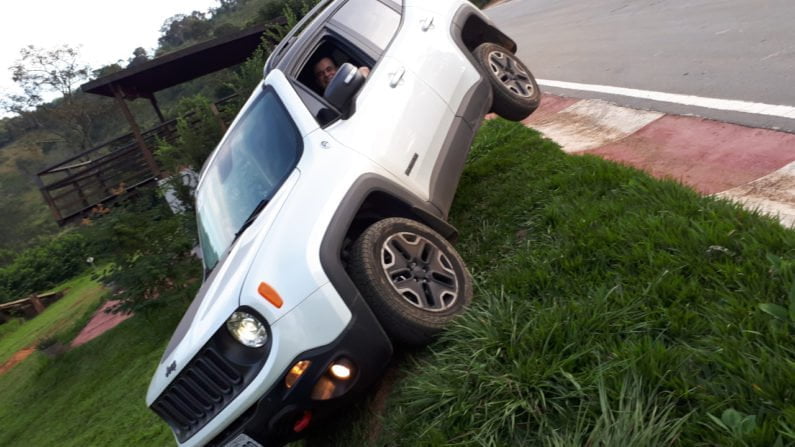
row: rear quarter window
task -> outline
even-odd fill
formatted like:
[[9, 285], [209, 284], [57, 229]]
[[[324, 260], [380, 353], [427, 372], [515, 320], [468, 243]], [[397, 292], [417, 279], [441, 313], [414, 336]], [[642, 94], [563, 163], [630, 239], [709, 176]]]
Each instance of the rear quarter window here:
[[335, 14], [332, 20], [359, 34], [375, 45], [381, 52], [386, 48], [399, 27], [401, 18], [394, 2], [388, 2], [391, 6], [378, 0], [348, 0]]

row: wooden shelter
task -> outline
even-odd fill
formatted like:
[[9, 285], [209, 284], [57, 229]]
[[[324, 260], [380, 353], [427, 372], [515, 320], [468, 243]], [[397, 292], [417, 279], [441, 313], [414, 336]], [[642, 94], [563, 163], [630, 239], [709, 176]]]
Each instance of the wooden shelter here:
[[[83, 92], [112, 97], [128, 122], [132, 132], [101, 144], [51, 166], [37, 173], [38, 186], [56, 221], [61, 225], [77, 220], [135, 190], [160, 178], [161, 171], [153, 155], [153, 150], [158, 140], [173, 142], [176, 138], [176, 119], [166, 120], [158, 105], [155, 93], [162, 90], [243, 62], [250, 57], [261, 41], [266, 26], [261, 25], [240, 32], [201, 43], [154, 59], [91, 81], [81, 86]], [[150, 129], [142, 130], [125, 102], [139, 98], [148, 99], [161, 123]], [[229, 102], [229, 97], [214, 103], [212, 108], [222, 126], [226, 125], [220, 117], [219, 109]]]

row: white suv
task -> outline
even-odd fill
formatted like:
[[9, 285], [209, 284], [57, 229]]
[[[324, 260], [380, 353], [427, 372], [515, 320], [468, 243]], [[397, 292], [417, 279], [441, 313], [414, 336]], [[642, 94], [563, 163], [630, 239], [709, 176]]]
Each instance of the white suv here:
[[[179, 445], [247, 446], [278, 445], [295, 438], [363, 390], [381, 374], [392, 353], [392, 342], [420, 344], [428, 341], [472, 301], [472, 281], [464, 263], [449, 242], [457, 233], [445, 220], [473, 137], [489, 110], [515, 121], [528, 116], [538, 105], [540, 92], [529, 70], [514, 56], [516, 44], [499, 30], [474, 6], [462, 0], [322, 0], [274, 50], [264, 69], [264, 78], [202, 169], [196, 195], [199, 234], [206, 274], [204, 284], [175, 332], [154, 375], [147, 394], [147, 405], [169, 424]], [[339, 68], [328, 86], [318, 83], [316, 70], [322, 58]]]

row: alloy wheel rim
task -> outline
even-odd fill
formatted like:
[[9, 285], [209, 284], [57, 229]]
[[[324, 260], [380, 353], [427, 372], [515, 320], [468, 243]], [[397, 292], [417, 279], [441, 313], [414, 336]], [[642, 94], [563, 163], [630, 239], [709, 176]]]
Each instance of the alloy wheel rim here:
[[432, 312], [441, 312], [449, 309], [456, 303], [459, 293], [459, 280], [448, 257], [433, 242], [418, 234], [407, 232], [401, 232], [388, 237], [381, 246], [381, 265], [388, 281], [395, 291], [407, 302], [417, 308]]
[[493, 74], [500, 82], [504, 86], [515, 95], [524, 98], [528, 98], [532, 96], [535, 90], [532, 83], [529, 73], [511, 56], [501, 51], [492, 51], [488, 56], [489, 66]]

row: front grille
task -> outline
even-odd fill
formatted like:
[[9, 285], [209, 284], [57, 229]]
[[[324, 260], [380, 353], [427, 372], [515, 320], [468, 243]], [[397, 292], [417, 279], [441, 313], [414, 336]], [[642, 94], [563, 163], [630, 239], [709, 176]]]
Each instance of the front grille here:
[[228, 361], [211, 348], [205, 348], [191, 361], [153, 404], [151, 408], [172, 427], [178, 439], [182, 442], [191, 436], [225, 408], [228, 403], [241, 392], [245, 385], [244, 374], [240, 367]]

